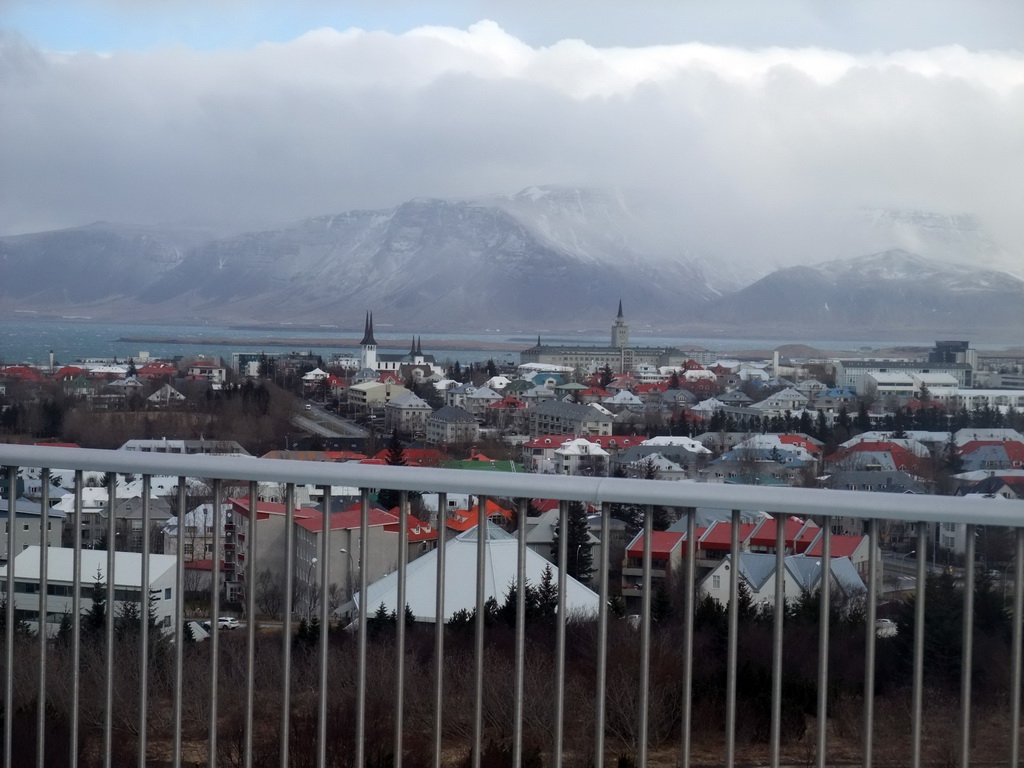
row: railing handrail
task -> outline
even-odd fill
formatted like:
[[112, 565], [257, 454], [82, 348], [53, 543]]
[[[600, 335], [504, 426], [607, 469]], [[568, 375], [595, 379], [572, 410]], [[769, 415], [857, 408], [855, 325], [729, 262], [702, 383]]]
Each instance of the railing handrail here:
[[572, 500], [594, 503], [622, 503], [690, 508], [697, 507], [749, 510], [804, 516], [827, 514], [833, 517], [979, 524], [1011, 527], [1024, 526], [1024, 500], [992, 499], [763, 486], [713, 483], [513, 473], [362, 464], [354, 462], [339, 463], [198, 454], [172, 454], [11, 444], [0, 444], [0, 466], [34, 467], [169, 476], [206, 477], [245, 481], [268, 481], [319, 486], [343, 486], [431, 492], [465, 493], [494, 497]]

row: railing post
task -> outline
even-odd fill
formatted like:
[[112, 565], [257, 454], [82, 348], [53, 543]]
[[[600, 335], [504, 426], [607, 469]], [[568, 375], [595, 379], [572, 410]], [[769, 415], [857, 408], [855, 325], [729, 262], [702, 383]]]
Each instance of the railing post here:
[[12, 766], [13, 744], [13, 718], [6, 714], [14, 712], [13, 699], [14, 690], [13, 675], [15, 653], [15, 592], [14, 588], [16, 579], [15, 556], [17, 549], [17, 519], [16, 510], [18, 469], [10, 465], [7, 469], [8, 492], [7, 537], [7, 572], [5, 588], [6, 609], [5, 614], [5, 638], [7, 662], [5, 666], [4, 733], [4, 766]]
[[[258, 482], [250, 481], [248, 491], [248, 502], [251, 523], [247, 528], [246, 550], [248, 555], [245, 571], [246, 582], [245, 587], [247, 630], [246, 696], [244, 762], [245, 768], [252, 768], [253, 760], [255, 691], [255, 662], [257, 627], [255, 593], [258, 574], [257, 557], [257, 517], [255, 513], [258, 502]], [[236, 523], [235, 538], [236, 553], [238, 550], [238, 535], [239, 523]], [[238, 520], [240, 514], [236, 511], [232, 511], [232, 520]]]
[[648, 762], [650, 649], [652, 629], [651, 625], [652, 591], [651, 587], [653, 524], [653, 505], [644, 505], [644, 542], [642, 555], [641, 638], [639, 683], [640, 687], [639, 700], [638, 741], [638, 765], [646, 766]]
[[526, 583], [526, 540], [529, 503], [527, 499], [517, 499], [517, 549], [516, 594], [515, 667], [515, 680], [513, 730], [513, 765], [522, 766], [525, 683], [525, 629]]
[[212, 520], [213, 534], [213, 549], [211, 579], [210, 662], [210, 708], [208, 726], [208, 759], [211, 766], [218, 765], [218, 753], [219, 651], [219, 627], [221, 574], [223, 559], [221, 509], [223, 490], [223, 480], [217, 477], [213, 482]]
[[913, 671], [911, 717], [912, 768], [921, 768], [922, 760], [923, 706], [923, 692], [924, 684], [923, 669], [925, 626], [925, 607], [927, 576], [926, 569], [928, 523], [922, 521], [917, 524], [917, 558], [913, 656]]
[[82, 470], [76, 470], [74, 478], [74, 539], [73, 546], [72, 605], [71, 628], [72, 635], [71, 696], [69, 762], [69, 768], [78, 768], [78, 758], [79, 716], [81, 649], [81, 597], [82, 541], [81, 537], [82, 525], [82, 491], [84, 483]]
[[445, 616], [446, 618], [445, 597], [446, 567], [446, 536], [448, 515], [447, 493], [438, 493], [437, 529], [437, 548], [435, 594], [435, 622], [434, 633], [435, 647], [434, 670], [434, 725], [433, 764], [434, 768], [442, 768], [442, 755], [444, 702], [443, 695]]
[[696, 508], [687, 508], [685, 581], [686, 613], [684, 619], [684, 650], [681, 751], [680, 768], [690, 768], [692, 757], [693, 650], [696, 606]]
[[825, 768], [827, 761], [828, 676], [829, 661], [831, 593], [831, 516], [827, 515], [822, 517], [822, 550], [819, 583], [819, 642], [817, 716], [816, 755], [818, 768]]
[[406, 490], [399, 493], [399, 518], [397, 590], [396, 601], [396, 635], [395, 706], [394, 745], [393, 768], [401, 768], [403, 755], [404, 708], [407, 587], [409, 494]]
[[184, 591], [184, 558], [185, 519], [187, 500], [187, 478], [179, 475], [177, 490], [177, 521], [178, 525], [176, 542], [177, 556], [175, 568], [175, 608], [174, 612], [175, 624], [174, 674], [172, 768], [181, 768], [183, 742], [182, 729], [183, 712], [184, 634], [186, 630], [184, 612], [185, 608]]
[[1022, 622], [1024, 622], [1024, 566], [1024, 528], [1015, 528], [1014, 579], [1011, 617], [1012, 627], [1011, 673], [1010, 696], [1011, 700], [1010, 725], [1011, 742], [1010, 747], [1010, 768], [1018, 767], [1020, 755], [1021, 678], [1022, 674]]
[[113, 735], [114, 661], [116, 594], [116, 546], [117, 542], [115, 513], [117, 477], [115, 473], [111, 473], [107, 485], [107, 546], [105, 639], [106, 643], [105, 676], [105, 686], [104, 761], [105, 768], [112, 768]]
[[966, 527], [965, 569], [965, 578], [963, 600], [962, 645], [960, 693], [960, 725], [961, 737], [959, 761], [961, 768], [968, 768], [970, 761], [970, 742], [973, 653], [973, 617], [975, 578], [976, 526], [969, 523]]
[[726, 707], [726, 735], [725, 766], [732, 768], [735, 764], [736, 699], [737, 677], [739, 611], [739, 582], [740, 538], [741, 510], [733, 510], [731, 518], [730, 539], [730, 567], [728, 623]]
[[478, 499], [478, 511], [476, 575], [476, 616], [474, 646], [475, 660], [474, 695], [474, 710], [472, 760], [473, 768], [480, 768], [482, 760], [483, 724], [483, 701], [485, 618], [485, 581], [487, 546], [487, 498], [481, 495]]
[[[322, 510], [319, 573], [320, 590], [319, 601], [319, 674], [317, 752], [318, 768], [327, 768], [327, 703], [328, 695], [329, 627], [330, 623], [328, 593], [329, 589], [329, 566], [331, 543], [331, 486], [321, 486]], [[395, 763], [395, 768], [400, 768], [400, 763]]]
[[773, 620], [772, 677], [771, 730], [770, 745], [770, 768], [778, 768], [780, 763], [781, 743], [781, 721], [782, 699], [784, 628], [786, 610], [785, 577], [786, 540], [785, 535], [789, 517], [778, 513], [775, 517], [776, 528], [775, 577], [775, 596]]
[[[150, 556], [151, 548], [150, 533], [151, 511], [150, 505], [151, 479], [150, 475], [144, 475], [142, 485], [142, 529], [143, 533], [140, 590], [140, 682], [138, 724], [139, 733], [138, 742], [138, 763], [145, 766], [147, 750], [148, 695], [149, 659], [149, 623], [151, 602], [150, 587]], [[130, 538], [130, 529], [126, 534], [126, 538]]]
[[48, 570], [49, 540], [48, 536], [49, 518], [49, 470], [44, 468], [40, 474], [40, 479], [42, 491], [40, 529], [39, 617], [37, 636], [39, 660], [38, 678], [37, 729], [36, 757], [38, 767], [43, 768], [45, 761], [45, 735], [47, 688], [47, 653], [49, 634], [47, 605], [48, 597]]
[[[287, 768], [290, 761], [290, 719], [291, 697], [291, 658], [293, 638], [292, 622], [294, 606], [295, 572], [295, 484], [287, 483], [285, 491], [285, 585], [282, 624], [282, 706], [281, 715], [279, 761], [281, 768]], [[249, 529], [255, 528], [258, 523], [258, 507], [249, 506]]]
[[[600, 509], [601, 519], [601, 537], [599, 571], [599, 600], [597, 650], [594, 768], [603, 768], [604, 764], [606, 713], [606, 701], [609, 607], [610, 525], [611, 509], [609, 504], [603, 504]], [[522, 765], [520, 760], [516, 765]]]
[[566, 601], [568, 558], [568, 501], [559, 501], [559, 527], [556, 630], [556, 667], [555, 736], [553, 762], [554, 768], [560, 768], [563, 762], [564, 752], [566, 659]]
[[877, 531], [877, 520], [868, 520], [869, 559], [868, 564], [868, 591], [866, 597], [865, 666], [863, 720], [864, 737], [863, 748], [863, 768], [873, 768], [873, 726], [876, 653], [876, 631], [877, 603], [876, 599], [877, 579], [877, 562], [876, 553]]

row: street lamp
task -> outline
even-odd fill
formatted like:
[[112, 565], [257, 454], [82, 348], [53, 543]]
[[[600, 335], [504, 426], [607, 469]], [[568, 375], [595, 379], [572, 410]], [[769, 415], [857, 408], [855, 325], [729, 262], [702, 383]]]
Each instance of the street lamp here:
[[346, 548], [341, 548], [339, 552], [348, 556], [348, 571], [346, 581], [346, 585], [349, 598], [351, 599], [353, 592], [353, 584], [352, 586], [354, 568], [355, 564], [352, 554]]
[[307, 620], [312, 618], [314, 598], [314, 592], [312, 579], [312, 575], [314, 568], [318, 561], [317, 557], [313, 557], [312, 556], [307, 574]]
[[[906, 558], [912, 555], [916, 554], [916, 549], [911, 551], [903, 554], [899, 559], [899, 566], [900, 570], [903, 570], [905, 563]], [[901, 574], [897, 576], [897, 589], [899, 589], [904, 576]]]
[[902, 555], [899, 560], [900, 564], [900, 568], [903, 568], [904, 564], [906, 558], [912, 555], [916, 554], [916, 549]]

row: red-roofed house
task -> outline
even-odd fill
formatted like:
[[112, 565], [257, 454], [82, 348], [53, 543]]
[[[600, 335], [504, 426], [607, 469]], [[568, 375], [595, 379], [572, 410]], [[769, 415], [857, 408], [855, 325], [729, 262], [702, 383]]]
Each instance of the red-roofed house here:
[[[866, 575], [870, 558], [870, 539], [866, 536], [857, 536], [833, 534], [830, 538], [830, 554], [832, 558], [848, 557], [856, 569], [862, 576]], [[804, 554], [810, 557], [822, 557], [824, 542], [824, 533], [819, 529], [809, 547], [805, 550]]]
[[522, 462], [528, 472], [539, 473], [554, 473], [554, 463], [555, 451], [572, 437], [564, 435], [541, 435], [522, 444], [523, 457]]
[[[429, 467], [435, 467], [439, 466], [441, 462], [447, 459], [446, 453], [435, 448], [405, 448], [403, 454], [406, 462], [406, 466]], [[389, 450], [385, 448], [380, 451], [371, 458], [378, 459], [385, 462], [389, 454]]]
[[[651, 541], [651, 589], [656, 590], [663, 586], [667, 588], [672, 585], [674, 574], [678, 573], [682, 562], [685, 534], [680, 532], [653, 531]], [[622, 596], [628, 600], [642, 597], [644, 587], [643, 580], [643, 559], [645, 543], [644, 531], [640, 531], [627, 546], [622, 571]]]
[[[473, 505], [471, 509], [465, 510], [454, 510], [447, 520], [447, 530], [457, 533], [462, 533], [474, 527], [478, 524], [479, 505]], [[513, 513], [497, 504], [492, 499], [487, 499], [486, 505], [488, 522], [497, 524], [507, 530], [514, 519]]]
[[[752, 552], [774, 554], [776, 550], [778, 523], [777, 518], [767, 517], [759, 523], [746, 540], [746, 549]], [[784, 528], [784, 547], [787, 554], [796, 554], [797, 543], [805, 531], [812, 531], [816, 532], [820, 529], [814, 522], [795, 517], [787, 517]]]
[[175, 366], [165, 362], [153, 362], [142, 366], [137, 369], [137, 377], [141, 379], [153, 379], [177, 376], [178, 371]]

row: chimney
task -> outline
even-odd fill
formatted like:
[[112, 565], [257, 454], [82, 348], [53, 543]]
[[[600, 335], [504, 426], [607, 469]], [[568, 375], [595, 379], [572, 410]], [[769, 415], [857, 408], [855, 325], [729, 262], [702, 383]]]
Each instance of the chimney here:
[[49, 372], [52, 374], [54, 370], [54, 351], [51, 349], [49, 352]]

